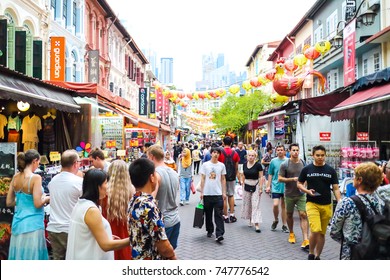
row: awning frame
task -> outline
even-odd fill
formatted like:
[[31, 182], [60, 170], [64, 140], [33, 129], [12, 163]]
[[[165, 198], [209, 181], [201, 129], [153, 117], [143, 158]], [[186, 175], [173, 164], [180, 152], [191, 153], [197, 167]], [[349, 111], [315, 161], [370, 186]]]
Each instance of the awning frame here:
[[278, 111], [273, 113], [258, 117], [257, 121], [258, 120], [262, 120], [271, 118], [277, 116], [282, 115], [287, 113], [286, 110], [280, 110], [282, 111]]

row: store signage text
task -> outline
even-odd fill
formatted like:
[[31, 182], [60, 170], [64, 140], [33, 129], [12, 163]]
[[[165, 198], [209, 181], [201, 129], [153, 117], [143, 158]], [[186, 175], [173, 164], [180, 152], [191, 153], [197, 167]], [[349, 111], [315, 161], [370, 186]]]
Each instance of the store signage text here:
[[357, 132], [356, 140], [359, 141], [369, 141], [369, 137], [368, 132]]
[[331, 132], [320, 132], [319, 135], [320, 141], [331, 141]]
[[51, 37], [51, 51], [50, 55], [51, 59], [50, 70], [50, 79], [56, 81], [64, 81], [65, 79], [65, 37]]
[[145, 88], [140, 88], [139, 91], [139, 115], [146, 116], [147, 114], [147, 89]]

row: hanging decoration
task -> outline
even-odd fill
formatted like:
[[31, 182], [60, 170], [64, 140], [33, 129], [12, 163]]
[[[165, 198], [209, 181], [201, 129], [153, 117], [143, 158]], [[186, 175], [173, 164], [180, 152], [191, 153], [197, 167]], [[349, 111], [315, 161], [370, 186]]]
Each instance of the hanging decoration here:
[[237, 84], [233, 84], [235, 85], [231, 85], [229, 88], [229, 92], [232, 94], [235, 94], [239, 92], [240, 90], [240, 86]]
[[331, 49], [331, 43], [328, 41], [319, 41], [314, 46], [306, 45], [303, 47], [302, 52], [288, 59], [284, 58], [280, 58], [277, 62], [274, 69], [258, 75], [242, 82], [241, 86], [235, 83], [227, 88], [219, 88], [206, 91], [184, 92], [170, 89], [162, 85], [156, 81], [152, 82], [156, 92], [161, 94], [175, 104], [179, 105], [184, 108], [188, 106], [187, 100], [208, 100], [221, 98], [226, 95], [227, 91], [231, 94], [234, 95], [240, 92], [241, 88], [247, 92], [254, 88], [258, 88], [266, 85], [272, 82], [275, 91], [280, 95], [276, 97], [271, 97], [271, 100], [284, 100], [281, 96], [293, 96], [299, 92], [303, 86], [303, 82], [308, 75], [313, 75], [318, 77], [320, 90], [324, 91], [325, 85], [325, 79], [321, 73], [315, 70], [305, 71], [308, 62], [312, 61], [325, 54]]
[[277, 93], [273, 93], [272, 95], [271, 93], [270, 99], [272, 103], [284, 103], [288, 102], [289, 98], [288, 96], [284, 96]]

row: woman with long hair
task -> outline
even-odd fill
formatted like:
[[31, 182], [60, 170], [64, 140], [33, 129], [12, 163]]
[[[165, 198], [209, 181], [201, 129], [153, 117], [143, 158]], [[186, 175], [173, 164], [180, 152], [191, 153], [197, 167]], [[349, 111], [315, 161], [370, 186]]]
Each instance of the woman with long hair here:
[[[107, 186], [107, 195], [102, 202], [102, 214], [107, 219], [110, 224], [113, 235], [122, 238], [129, 238], [128, 230], [127, 215], [128, 204], [131, 198], [134, 194], [135, 190], [131, 183], [127, 165], [125, 161], [121, 160], [114, 160], [111, 164], [108, 170], [108, 176], [109, 178]], [[127, 260], [131, 259], [131, 250], [130, 245], [120, 250], [114, 251], [114, 256], [115, 260]]]
[[104, 199], [107, 194], [107, 172], [96, 168], [87, 171], [83, 180], [82, 195], [79, 199], [74, 208], [71, 215], [67, 246], [66, 259], [73, 260], [114, 260], [114, 253], [111, 251], [122, 249], [130, 244], [129, 238], [118, 239], [113, 237], [109, 222], [103, 217], [100, 211], [100, 201]]
[[257, 152], [254, 150], [249, 150], [247, 154], [247, 162], [243, 164], [243, 178], [241, 182], [244, 188], [243, 197], [243, 201], [241, 217], [249, 220], [249, 226], [255, 225], [255, 231], [259, 233], [261, 232], [260, 227], [260, 223], [262, 222], [262, 218], [260, 206], [261, 194], [262, 194], [261, 179], [263, 176], [263, 170], [262, 166], [259, 161], [256, 161], [257, 156]]
[[17, 167], [19, 172], [15, 174], [11, 182], [9, 191], [6, 200], [7, 207], [15, 207], [14, 217], [12, 223], [10, 245], [8, 258], [11, 260], [47, 260], [48, 256], [44, 228], [44, 205], [50, 202], [49, 196], [44, 195], [41, 176], [33, 173], [39, 167], [40, 159], [40, 155], [35, 149], [30, 149], [24, 153], [20, 153], [17, 157]]
[[181, 153], [180, 166], [180, 177], [180, 205], [182, 206], [185, 204], [189, 204], [190, 191], [192, 178], [192, 165], [191, 152], [188, 148], [184, 148], [182, 154]]

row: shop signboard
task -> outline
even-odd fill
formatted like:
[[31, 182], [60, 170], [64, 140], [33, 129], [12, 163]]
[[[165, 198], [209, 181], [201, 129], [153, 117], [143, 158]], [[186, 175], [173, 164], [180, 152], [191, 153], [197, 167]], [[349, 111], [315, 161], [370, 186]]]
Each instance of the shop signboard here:
[[322, 141], [326, 142], [331, 141], [331, 132], [320, 132], [319, 135], [319, 140]]
[[65, 61], [65, 37], [51, 37], [50, 40], [51, 49], [50, 50], [50, 80], [55, 81], [65, 81], [65, 70], [66, 66]]
[[94, 83], [98, 83], [99, 81], [99, 50], [92, 50], [88, 52], [88, 81]]
[[347, 22], [352, 19], [355, 15], [356, 11], [356, 0], [346, 0], [345, 15], [345, 19], [343, 19]]
[[357, 132], [356, 136], [356, 140], [359, 141], [369, 141], [369, 136], [368, 132]]
[[148, 111], [147, 108], [147, 88], [140, 88], [139, 91], [139, 115], [143, 116], [147, 116]]
[[356, 19], [354, 19], [344, 28], [343, 33], [344, 43], [343, 41], [344, 53], [344, 87], [345, 87], [355, 82], [355, 56], [356, 26]]
[[17, 167], [17, 143], [0, 143], [0, 260], [6, 260], [8, 257], [8, 252], [11, 233], [11, 226], [13, 217], [14, 209], [13, 207], [6, 207], [6, 196], [9, 190], [9, 186], [11, 182], [13, 176], [15, 175]]

